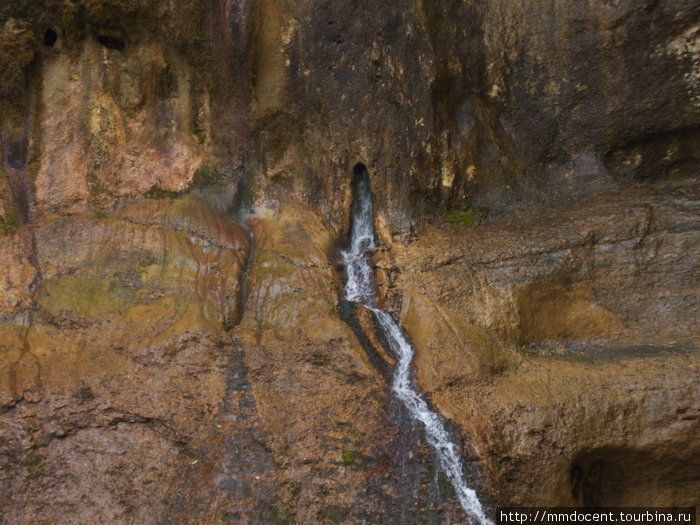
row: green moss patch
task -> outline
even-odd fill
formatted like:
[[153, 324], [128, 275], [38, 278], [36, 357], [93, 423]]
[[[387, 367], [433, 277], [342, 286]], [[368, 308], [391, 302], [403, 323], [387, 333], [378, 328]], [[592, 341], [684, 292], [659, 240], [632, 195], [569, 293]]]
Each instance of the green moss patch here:
[[24, 459], [24, 464], [28, 478], [37, 478], [42, 476], [45, 472], [45, 458], [34, 450], [30, 450], [26, 455]]
[[356, 460], [358, 456], [358, 452], [355, 450], [344, 450], [342, 456], [344, 465], [349, 466], [353, 464]]
[[2, 228], [3, 232], [8, 234], [13, 233], [17, 230], [16, 222], [15, 221], [13, 216], [10, 221], [3, 221], [2, 224]]
[[463, 212], [449, 213], [445, 211], [444, 216], [446, 222], [451, 223], [461, 223], [467, 226], [473, 226], [476, 217], [482, 216], [486, 216], [489, 212], [488, 208], [478, 208], [476, 209], [470, 208]]
[[154, 199], [174, 199], [181, 195], [181, 192], [165, 190], [155, 185], [146, 193], [147, 196]]
[[92, 272], [86, 272], [78, 275], [65, 275], [48, 281], [44, 283], [46, 293], [39, 298], [39, 304], [49, 312], [56, 313], [63, 310], [67, 310], [82, 316], [89, 316], [107, 312], [119, 312], [134, 301], [134, 292], [116, 279]]
[[13, 233], [17, 228], [17, 222], [16, 217], [13, 211], [11, 206], [8, 206], [5, 217], [0, 217], [0, 226], [5, 233]]

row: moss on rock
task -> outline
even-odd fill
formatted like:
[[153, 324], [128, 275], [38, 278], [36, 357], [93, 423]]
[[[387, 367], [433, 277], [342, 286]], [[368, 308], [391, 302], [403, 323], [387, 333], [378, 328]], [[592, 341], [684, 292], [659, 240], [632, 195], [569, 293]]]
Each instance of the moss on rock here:
[[349, 466], [353, 464], [356, 460], [358, 456], [358, 454], [356, 450], [344, 450], [342, 456], [344, 465]]

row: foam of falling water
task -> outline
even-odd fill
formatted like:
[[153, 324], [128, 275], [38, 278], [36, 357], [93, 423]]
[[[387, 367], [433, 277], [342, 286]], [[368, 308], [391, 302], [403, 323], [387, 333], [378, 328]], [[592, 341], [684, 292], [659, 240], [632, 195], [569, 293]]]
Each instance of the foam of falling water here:
[[355, 173], [353, 183], [355, 194], [351, 209], [352, 219], [350, 234], [350, 243], [347, 250], [343, 252], [344, 260], [348, 277], [345, 289], [345, 296], [348, 301], [359, 301], [366, 304], [375, 304], [375, 289], [373, 272], [368, 260], [367, 250], [375, 247], [374, 236], [373, 213], [369, 180], [369, 175], [364, 165], [358, 164], [355, 168]]
[[424, 399], [413, 389], [410, 380], [410, 366], [414, 352], [412, 347], [405, 338], [398, 326], [388, 313], [378, 308], [370, 308], [376, 316], [394, 353], [398, 358], [392, 385], [392, 390], [405, 405], [413, 417], [422, 423], [425, 428], [428, 441], [437, 453], [441, 467], [444, 471], [454, 487], [461, 504], [468, 515], [472, 516], [481, 523], [491, 523], [484, 513], [475, 491], [468, 487], [463, 477], [461, 460], [457, 448], [451, 439], [440, 417], [431, 411]]
[[352, 220], [349, 247], [343, 254], [348, 278], [345, 289], [345, 300], [360, 302], [373, 312], [392, 350], [398, 359], [393, 378], [392, 390], [404, 404], [414, 418], [422, 423], [425, 429], [428, 441], [437, 453], [440, 465], [453, 485], [462, 506], [471, 519], [483, 524], [493, 523], [485, 515], [475, 492], [467, 486], [464, 478], [460, 456], [440, 417], [429, 409], [427, 404], [411, 384], [410, 365], [415, 352], [390, 314], [376, 307], [375, 284], [367, 250], [375, 247], [371, 195], [369, 184], [369, 175], [364, 165], [358, 163], [355, 167], [353, 184], [355, 194], [352, 206]]

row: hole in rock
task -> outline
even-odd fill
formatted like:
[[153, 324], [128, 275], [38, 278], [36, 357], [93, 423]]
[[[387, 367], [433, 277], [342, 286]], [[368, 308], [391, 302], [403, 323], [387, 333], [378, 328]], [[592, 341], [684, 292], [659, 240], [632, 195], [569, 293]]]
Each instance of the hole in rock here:
[[355, 186], [361, 182], [369, 182], [369, 174], [366, 167], [363, 163], [356, 163], [353, 169], [354, 173], [353, 182], [353, 186]]
[[126, 43], [124, 39], [118, 36], [112, 35], [102, 34], [98, 34], [97, 37], [98, 42], [108, 49], [117, 50], [121, 51], [125, 49]]
[[54, 47], [57, 41], [58, 37], [57, 32], [50, 28], [45, 31], [43, 41], [44, 45], [50, 47]]

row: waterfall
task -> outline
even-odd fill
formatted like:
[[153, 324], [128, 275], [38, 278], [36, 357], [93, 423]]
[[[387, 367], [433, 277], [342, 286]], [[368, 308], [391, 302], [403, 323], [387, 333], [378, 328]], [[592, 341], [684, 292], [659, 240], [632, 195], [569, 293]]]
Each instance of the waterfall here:
[[347, 251], [342, 252], [348, 276], [345, 290], [346, 300], [351, 301], [358, 301], [364, 304], [373, 306], [376, 302], [374, 278], [372, 270], [368, 260], [367, 250], [375, 248], [372, 201], [369, 180], [369, 175], [364, 165], [358, 163], [354, 169], [354, 176], [353, 180], [354, 196], [351, 211], [352, 220], [350, 230], [350, 241]]
[[398, 360], [393, 375], [392, 390], [408, 410], [412, 417], [424, 426], [428, 442], [436, 451], [440, 465], [452, 484], [462, 506], [470, 519], [482, 524], [492, 524], [486, 516], [474, 490], [468, 487], [464, 478], [460, 455], [440, 417], [430, 410], [429, 406], [413, 386], [411, 380], [411, 363], [414, 353], [413, 348], [389, 313], [377, 307], [374, 278], [369, 259], [369, 250], [376, 247], [374, 235], [373, 214], [368, 172], [364, 164], [357, 164], [354, 169], [353, 187], [354, 193], [349, 244], [347, 250], [342, 252], [348, 278], [345, 289], [345, 300], [360, 302], [373, 313], [391, 348]]

